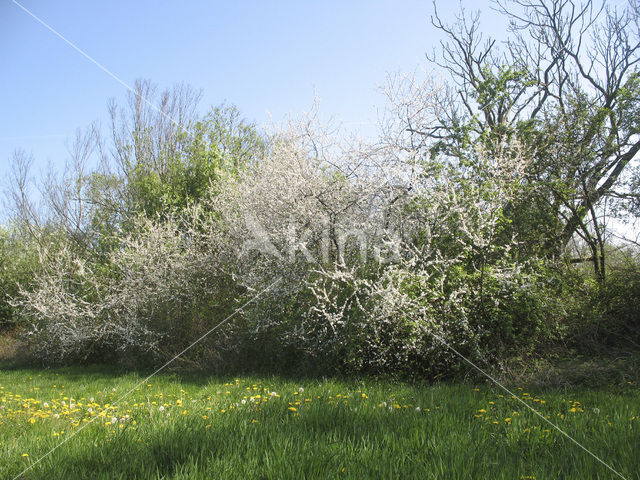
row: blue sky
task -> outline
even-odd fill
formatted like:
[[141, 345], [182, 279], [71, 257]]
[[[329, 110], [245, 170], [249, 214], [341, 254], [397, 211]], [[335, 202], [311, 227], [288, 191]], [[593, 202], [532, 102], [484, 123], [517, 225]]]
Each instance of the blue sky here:
[[[408, 0], [384, 1], [245, 1], [225, 2], [111, 1], [107, 2], [16, 0], [130, 86], [138, 78], [148, 78], [163, 88], [181, 81], [203, 91], [202, 110], [225, 101], [237, 105], [245, 117], [260, 124], [281, 120], [286, 114], [306, 111], [313, 101], [314, 88], [320, 98], [322, 114], [338, 118], [353, 128], [370, 129], [384, 100], [379, 90], [388, 72], [410, 71], [427, 66], [424, 56], [441, 36], [430, 26], [431, 2]], [[66, 155], [65, 139], [95, 120], [106, 122], [106, 103], [109, 98], [123, 99], [127, 90], [9, 0], [0, 0], [0, 60], [3, 66], [0, 94], [0, 168], [6, 172], [12, 152], [19, 147], [35, 154], [36, 172], [50, 162], [55, 166], [63, 165]], [[462, 3], [470, 9], [481, 9], [487, 22], [493, 18], [486, 1]], [[439, 8], [449, 18], [453, 13], [453, 3], [439, 1]]]

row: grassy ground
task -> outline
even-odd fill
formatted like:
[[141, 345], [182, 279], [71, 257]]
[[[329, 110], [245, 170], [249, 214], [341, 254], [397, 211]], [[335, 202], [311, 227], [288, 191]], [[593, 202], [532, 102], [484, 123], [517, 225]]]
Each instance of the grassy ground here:
[[[140, 377], [134, 374], [119, 375], [96, 369], [71, 369], [49, 370], [0, 370], [0, 478], [13, 478], [32, 465], [20, 478], [36, 479], [195, 478], [336, 478], [548, 479], [620, 478], [497, 387], [486, 384], [417, 385], [378, 381], [292, 380], [277, 378], [238, 378], [157, 376], [137, 387]], [[628, 479], [640, 479], [640, 390], [631, 382], [615, 388], [532, 391], [516, 388], [514, 392]], [[67, 441], [37, 464], [38, 459], [63, 441]]]

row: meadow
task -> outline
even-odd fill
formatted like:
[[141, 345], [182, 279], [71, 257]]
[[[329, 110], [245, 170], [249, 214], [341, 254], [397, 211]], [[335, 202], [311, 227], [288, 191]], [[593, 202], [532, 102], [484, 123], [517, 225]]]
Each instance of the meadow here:
[[[41, 370], [19, 368], [0, 372], [0, 477], [29, 479], [78, 478], [106, 479], [127, 478], [179, 479], [208, 478], [426, 478], [439, 479], [476, 478], [501, 479], [620, 478], [498, 386], [483, 382], [426, 384], [367, 379], [358, 380], [269, 377], [231, 377], [160, 374], [141, 384], [144, 377], [134, 373], [119, 374], [105, 369], [77, 367]], [[628, 479], [640, 479], [640, 391], [634, 381], [604, 388], [534, 389], [514, 386], [512, 392]], [[43, 459], [38, 459], [60, 445]]]

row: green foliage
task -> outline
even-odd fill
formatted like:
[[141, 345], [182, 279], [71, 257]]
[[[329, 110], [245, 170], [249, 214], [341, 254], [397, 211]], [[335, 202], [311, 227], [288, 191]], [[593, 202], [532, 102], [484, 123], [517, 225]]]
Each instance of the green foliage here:
[[451, 156], [463, 165], [473, 157], [473, 151], [479, 144], [492, 154], [505, 145], [517, 141], [533, 155], [523, 179], [520, 197], [505, 205], [504, 213], [511, 221], [510, 231], [520, 239], [519, 259], [523, 260], [541, 255], [555, 260], [566, 251], [572, 239], [579, 237], [587, 243], [592, 253], [595, 275], [601, 283], [605, 277], [603, 233], [607, 222], [598, 220], [597, 215], [610, 215], [603, 205], [612, 199], [631, 211], [637, 210], [638, 175], [631, 175], [640, 146], [638, 139], [639, 82], [637, 5], [632, 4], [617, 10], [591, 8], [591, 1], [580, 7], [573, 2], [521, 2], [500, 4], [496, 9], [511, 25], [507, 38], [501, 42], [482, 36], [479, 15], [461, 13], [453, 25], [444, 24], [436, 11], [432, 24], [445, 35], [439, 52], [429, 59], [453, 80], [435, 100], [435, 127], [430, 116], [423, 125], [408, 124], [414, 137], [411, 145], [424, 144], [432, 155]]
[[261, 157], [265, 150], [265, 141], [258, 133], [255, 127], [241, 119], [237, 108], [221, 106], [213, 109], [188, 130], [177, 133], [177, 142], [181, 147], [176, 151], [171, 151], [160, 161], [156, 159], [137, 158], [135, 163], [130, 165], [125, 182], [125, 188], [131, 192], [129, 211], [143, 213], [151, 218], [156, 215], [165, 216], [178, 213], [204, 199], [210, 188], [215, 185], [220, 175], [236, 174], [252, 162]]
[[[407, 148], [396, 134], [382, 146], [336, 146], [334, 137], [312, 131], [308, 122], [267, 141], [254, 126], [243, 122], [234, 107], [221, 107], [182, 123], [180, 127], [136, 113], [133, 129], [126, 122], [115, 142], [117, 168], [82, 173], [85, 230], [46, 225], [51, 234], [23, 240], [2, 232], [3, 287], [7, 293], [34, 260], [37, 273], [16, 300], [33, 355], [44, 364], [106, 362], [128, 365], [160, 365], [178, 354], [183, 365], [220, 371], [265, 368], [281, 371], [334, 372], [440, 378], [460, 374], [468, 367], [452, 348], [474, 362], [498, 364], [513, 356], [529, 355], [564, 338], [580, 316], [600, 330], [593, 337], [610, 344], [621, 338], [637, 341], [637, 301], [621, 307], [623, 297], [637, 299], [637, 271], [617, 274], [600, 286], [559, 263], [567, 199], [580, 196], [577, 180], [584, 165], [598, 166], [601, 131], [615, 109], [594, 106], [585, 95], [575, 94], [563, 107], [571, 112], [544, 110], [544, 118], [497, 123], [479, 133], [479, 116], [453, 118], [452, 135], [425, 155], [406, 158]], [[526, 71], [519, 67], [485, 68], [471, 96], [488, 113], [509, 109], [519, 87], [533, 87]], [[24, 258], [14, 252], [39, 241], [39, 256], [24, 248]], [[6, 323], [17, 312], [7, 308], [1, 312]], [[575, 148], [580, 158], [572, 160], [563, 147]], [[263, 289], [278, 278], [281, 283], [266, 293]], [[191, 344], [215, 327], [215, 331], [191, 348]]]
[[31, 287], [38, 262], [37, 252], [33, 240], [28, 239], [25, 235], [21, 235], [18, 231], [0, 227], [0, 330], [13, 328], [18, 322], [16, 309], [11, 305], [11, 301], [18, 296], [20, 287], [27, 289]]
[[552, 342], [561, 336], [561, 325], [564, 311], [563, 296], [567, 293], [561, 273], [545, 262], [528, 263], [518, 266], [518, 272], [514, 275], [505, 276], [504, 268], [497, 265], [491, 266], [468, 280], [475, 294], [471, 296], [472, 323], [479, 330], [480, 343], [489, 355], [499, 359], [524, 354]]
[[574, 312], [571, 338], [574, 345], [585, 351], [606, 351], [610, 349], [636, 351], [640, 346], [640, 263], [634, 250], [624, 250], [617, 252], [611, 252], [611, 262], [609, 266], [609, 274], [603, 284], [592, 283], [588, 285], [586, 291], [580, 294], [582, 301]]

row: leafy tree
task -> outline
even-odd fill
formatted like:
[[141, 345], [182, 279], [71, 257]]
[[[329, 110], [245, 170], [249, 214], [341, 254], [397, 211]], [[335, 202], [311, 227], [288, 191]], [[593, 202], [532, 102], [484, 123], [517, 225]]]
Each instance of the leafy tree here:
[[[148, 216], [176, 213], [204, 198], [207, 191], [220, 175], [235, 174], [264, 154], [266, 143], [255, 127], [241, 118], [237, 108], [230, 106], [217, 106], [201, 117], [195, 111], [200, 95], [183, 85], [162, 93], [156, 98], [155, 89], [150, 82], [138, 81], [134, 92], [129, 95], [128, 107], [122, 110], [114, 102], [110, 105], [113, 154], [109, 164], [114, 165], [100, 179], [108, 189], [100, 194], [107, 197], [112, 211], [124, 211], [128, 215], [142, 213]], [[158, 110], [150, 105], [154, 103], [160, 106]]]
[[640, 118], [638, 114], [640, 94], [640, 74], [638, 67], [640, 48], [639, 3], [633, 0], [619, 10], [603, 4], [598, 7], [592, 1], [554, 0], [497, 0], [493, 7], [510, 22], [508, 38], [503, 44], [481, 34], [479, 16], [462, 13], [453, 25], [446, 24], [436, 12], [431, 22], [446, 36], [430, 59], [450, 76], [451, 83], [438, 94], [430, 121], [423, 123], [407, 123], [407, 130], [415, 137], [412, 143], [422, 145], [432, 155], [449, 157], [462, 164], [478, 144], [491, 153], [516, 139], [529, 150], [535, 159], [528, 167], [520, 199], [506, 206], [505, 211], [511, 218], [513, 232], [517, 232], [530, 255], [541, 249], [547, 256], [556, 256], [567, 249], [573, 238], [580, 237], [591, 250], [590, 260], [600, 281], [605, 275], [605, 235], [601, 207], [606, 198], [628, 196], [624, 181], [640, 148]]

